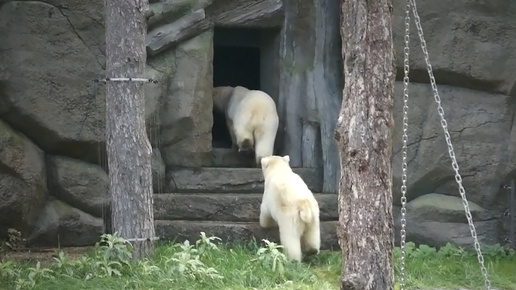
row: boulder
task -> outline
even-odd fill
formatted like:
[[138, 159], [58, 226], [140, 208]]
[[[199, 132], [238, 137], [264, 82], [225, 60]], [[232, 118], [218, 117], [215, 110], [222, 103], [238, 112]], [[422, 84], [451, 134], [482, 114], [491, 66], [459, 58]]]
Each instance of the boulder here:
[[[471, 0], [460, 0], [454, 1], [437, 0], [433, 1], [417, 1], [417, 9], [420, 16], [431, 64], [438, 83], [470, 88], [490, 92], [516, 95], [514, 67], [516, 66], [516, 30], [512, 27], [516, 27], [516, 2], [504, 0], [483, 1]], [[411, 12], [410, 35], [410, 51], [411, 81], [422, 82], [428, 82], [428, 76], [424, 59], [412, 13]], [[400, 81], [403, 77], [403, 61], [405, 1], [401, 0], [394, 1], [393, 33], [398, 71], [397, 77]]]
[[[411, 201], [406, 204], [407, 214], [418, 220], [427, 220], [439, 222], [462, 223], [467, 223], [464, 206], [460, 197], [446, 195], [434, 193], [430, 193], [419, 197]], [[472, 217], [476, 221], [483, 221], [495, 219], [494, 216], [474, 202], [468, 200], [468, 204]]]
[[59, 200], [50, 200], [47, 204], [39, 219], [35, 229], [28, 239], [28, 243], [33, 245], [59, 247], [74, 246], [85, 246], [94, 245], [100, 239], [100, 235], [104, 234], [104, 224], [102, 219], [94, 217]]
[[[500, 185], [508, 172], [516, 167], [516, 163], [510, 161], [508, 157], [513, 118], [513, 109], [507, 105], [509, 96], [486, 93], [463, 88], [439, 85], [438, 89], [452, 143], [468, 199], [489, 209], [496, 203]], [[407, 197], [409, 201], [419, 196], [430, 193], [441, 193], [449, 195], [459, 196], [458, 188], [454, 177], [455, 174], [448, 154], [448, 150], [430, 85], [412, 83], [410, 87], [408, 131], [408, 167], [407, 171], [408, 183]], [[397, 81], [395, 90], [396, 96], [394, 104], [394, 120], [398, 127], [394, 130], [393, 141], [393, 185], [394, 203], [400, 205], [402, 128], [402, 83]]]
[[[417, 244], [425, 244], [434, 247], [440, 247], [445, 246], [447, 242], [466, 249], [473, 250], [474, 246], [473, 239], [468, 224], [462, 223], [448, 223], [432, 221], [419, 221], [411, 220], [407, 226], [407, 241], [411, 241]], [[478, 241], [482, 244], [493, 244], [498, 243], [497, 236], [497, 221], [491, 220], [493, 221], [483, 221], [475, 223]]]
[[[473, 249], [473, 242], [461, 198], [457, 197], [434, 193], [430, 193], [419, 197], [406, 204], [407, 211], [406, 215], [407, 225], [407, 241], [411, 241], [417, 244], [424, 244], [435, 247], [445, 246], [448, 242], [464, 248]], [[498, 242], [498, 222], [497, 217], [473, 202], [468, 200], [468, 204], [472, 215], [478, 238], [481, 243], [493, 244]], [[399, 246], [399, 234], [401, 223], [400, 207], [396, 206], [393, 209], [396, 242]]]
[[50, 194], [56, 197], [60, 200], [70, 205], [96, 217], [103, 217], [108, 211], [110, 200], [108, 189], [109, 181], [108, 176], [104, 170], [100, 166], [64, 156], [49, 156], [48, 159]]
[[0, 8], [0, 34], [2, 38], [0, 45], [0, 56], [10, 74], [1, 89], [0, 116], [26, 135], [48, 153], [66, 155], [95, 162], [99, 159], [99, 148], [104, 140], [105, 88], [102, 84], [93, 83], [94, 79], [103, 76], [105, 64], [104, 49], [104, 27], [102, 17], [103, 1], [96, 0], [84, 2], [74, 2], [72, 10], [60, 5], [36, 1], [14, 1], [3, 4]]
[[213, 122], [212, 107], [212, 70], [213, 48], [213, 31], [209, 30], [191, 39], [180, 44], [176, 47], [174, 55], [175, 65], [175, 72], [169, 80], [169, 86], [165, 100], [164, 111], [161, 115], [161, 140], [160, 149], [166, 166], [175, 166], [198, 167], [211, 163], [211, 130]]
[[28, 234], [32, 229], [45, 204], [47, 196], [47, 175], [44, 154], [39, 148], [23, 135], [17, 132], [5, 122], [0, 121], [0, 236], [5, 236], [7, 228], [14, 228], [22, 232], [23, 235]]
[[[14, 1], [3, 4], [0, 8], [0, 34], [3, 38], [0, 44], [0, 59], [3, 64], [0, 71], [0, 117], [25, 134], [47, 153], [71, 157], [99, 164], [105, 154], [105, 97], [106, 87], [104, 83], [96, 83], [94, 80], [105, 76], [105, 36], [103, 16], [104, 2], [100, 0], [91, 1], [74, 1], [69, 8], [58, 1]], [[147, 124], [154, 125], [159, 118], [160, 98], [167, 86], [166, 80], [163, 84], [146, 84], [146, 110]], [[159, 80], [166, 79], [163, 74], [148, 68], [145, 76]], [[153, 137], [153, 126], [148, 126], [150, 136]]]
[[[96, 217], [102, 217], [109, 213], [110, 199], [108, 189], [109, 183], [109, 179], [108, 175], [103, 168], [97, 165], [71, 158], [62, 156], [49, 156], [48, 159], [50, 194], [72, 206]], [[152, 158], [152, 166], [153, 186], [156, 192], [163, 188], [165, 175], [165, 168], [160, 154], [159, 149], [154, 148]]]

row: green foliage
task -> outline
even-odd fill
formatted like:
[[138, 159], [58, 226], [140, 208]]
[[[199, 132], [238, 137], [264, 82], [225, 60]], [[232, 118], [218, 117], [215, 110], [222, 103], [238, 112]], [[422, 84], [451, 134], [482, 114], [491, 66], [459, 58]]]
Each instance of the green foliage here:
[[206, 238], [203, 231], [201, 234], [201, 239], [196, 242], [196, 247], [190, 244], [188, 240], [184, 241], [184, 243], [176, 245], [180, 250], [172, 254], [171, 258], [165, 260], [164, 264], [166, 276], [173, 281], [174, 277], [180, 280], [201, 280], [220, 279], [224, 278], [212, 267], [207, 267], [201, 260], [202, 255], [208, 255], [210, 251], [215, 251], [219, 249], [211, 242], [215, 237]]
[[280, 277], [283, 277], [285, 273], [285, 264], [287, 260], [286, 256], [279, 250], [282, 246], [264, 239], [263, 240], [267, 247], [258, 249], [257, 254], [258, 258], [256, 260], [261, 261], [263, 266], [268, 267], [274, 272], [278, 273]]
[[[157, 245], [154, 257], [137, 261], [132, 260], [132, 245], [117, 235], [103, 235], [91, 253], [72, 259], [63, 252], [58, 252], [51, 265], [44, 266], [38, 262], [30, 265], [5, 260], [0, 262], [0, 285], [6, 289], [265, 289], [339, 289], [339, 279], [341, 268], [341, 253], [324, 251], [302, 263], [290, 262], [282, 252], [282, 246], [264, 239], [261, 243], [254, 242], [244, 245], [223, 245], [218, 237], [209, 237], [204, 233], [200, 233], [200, 237], [194, 244], [187, 241], [180, 243], [162, 243]], [[417, 246], [413, 243], [406, 243], [407, 289], [447, 288], [452, 289], [463, 287], [470, 289], [482, 289], [483, 284], [475, 252], [464, 249], [448, 244], [438, 249], [424, 245]], [[516, 255], [514, 250], [504, 248], [499, 245], [482, 247], [487, 267], [494, 287], [501, 289], [516, 289]], [[395, 272], [399, 274], [400, 248], [394, 248]]]
[[[479, 264], [477, 258], [476, 252], [457, 247], [449, 243], [438, 249], [424, 245], [416, 246], [413, 242], [408, 242], [405, 247], [406, 255], [407, 288], [426, 288], [429, 286], [452, 288], [463, 287], [470, 289], [482, 289], [483, 282]], [[499, 289], [516, 289], [516, 278], [507, 271], [516, 271], [516, 255], [514, 250], [505, 248], [498, 244], [494, 245], [483, 245], [481, 248], [489, 274], [493, 284]], [[401, 252], [400, 248], [395, 248], [394, 255], [396, 277], [398, 277], [399, 271]]]

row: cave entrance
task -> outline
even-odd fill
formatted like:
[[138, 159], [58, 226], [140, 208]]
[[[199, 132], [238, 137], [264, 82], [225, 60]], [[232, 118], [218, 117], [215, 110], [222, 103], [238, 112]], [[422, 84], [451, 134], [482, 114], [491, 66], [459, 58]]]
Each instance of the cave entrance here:
[[[267, 29], [235, 28], [214, 28], [214, 35], [213, 78], [213, 86], [242, 86], [251, 89], [257, 89], [265, 91], [276, 100], [277, 96], [277, 84], [279, 83], [277, 71], [271, 68], [278, 67], [277, 62], [279, 58], [279, 30]], [[212, 143], [212, 147], [217, 148], [231, 148], [231, 140], [224, 114], [213, 111]]]

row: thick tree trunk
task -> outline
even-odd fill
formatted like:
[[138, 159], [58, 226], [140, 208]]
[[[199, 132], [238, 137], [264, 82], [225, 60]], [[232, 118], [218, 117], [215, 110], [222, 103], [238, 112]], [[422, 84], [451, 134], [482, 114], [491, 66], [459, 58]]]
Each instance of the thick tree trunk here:
[[[113, 230], [119, 233], [122, 237], [130, 240], [134, 247], [134, 258], [145, 257], [153, 252], [153, 239], [155, 234], [152, 199], [151, 157], [152, 151], [145, 129], [145, 119], [144, 82], [112, 82], [107, 82], [107, 97], [106, 122], [108, 166], [110, 182], [109, 189], [112, 200], [111, 205]], [[107, 77], [115, 78], [124, 77], [140, 78], [144, 76], [146, 59], [145, 41], [146, 35], [146, 26], [145, 13], [148, 9], [148, 0], [106, 0], [106, 35]]]
[[341, 111], [337, 124], [335, 135], [340, 151], [341, 173], [339, 196], [339, 236], [343, 259], [341, 282], [341, 289], [380, 290], [393, 289], [393, 251], [392, 182], [391, 162], [393, 118], [392, 114], [395, 72], [391, 27], [392, 9], [392, 0], [343, 0], [341, 34], [342, 38], [345, 82]]

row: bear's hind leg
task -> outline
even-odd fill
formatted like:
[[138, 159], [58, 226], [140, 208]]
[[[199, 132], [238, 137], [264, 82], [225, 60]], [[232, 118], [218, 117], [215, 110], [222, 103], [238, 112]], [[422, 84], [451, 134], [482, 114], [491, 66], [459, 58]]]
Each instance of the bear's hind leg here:
[[272, 217], [269, 211], [265, 205], [266, 204], [262, 203], [260, 209], [259, 223], [262, 228], [268, 228], [273, 227], [278, 225]]
[[306, 229], [301, 238], [302, 240], [302, 244], [303, 244], [306, 255], [314, 255], [319, 253], [320, 249], [320, 224], [318, 219], [314, 219], [316, 220], [311, 224], [307, 225]]
[[264, 132], [262, 128], [262, 130], [257, 130], [254, 132], [255, 146], [255, 159], [257, 167], [261, 167], [261, 158], [273, 155], [274, 146], [276, 134], [276, 132]]
[[238, 149], [237, 142], [233, 126], [233, 124], [232, 120], [228, 117], [226, 117], [226, 123], [228, 130], [230, 134], [232, 144], [231, 147], [233, 150], [237, 150]]
[[302, 255], [301, 246], [301, 236], [298, 230], [298, 226], [295, 224], [296, 219], [286, 215], [282, 221], [280, 216], [278, 224], [280, 235], [280, 242], [284, 249], [286, 255], [288, 259], [296, 261], [301, 262]]
[[255, 141], [253, 135], [249, 129], [248, 130], [247, 126], [242, 126], [245, 128], [241, 128], [241, 126], [235, 126], [234, 124], [233, 129], [234, 127], [234, 132], [236, 143], [238, 148], [238, 152], [249, 152], [254, 151], [254, 146]]

